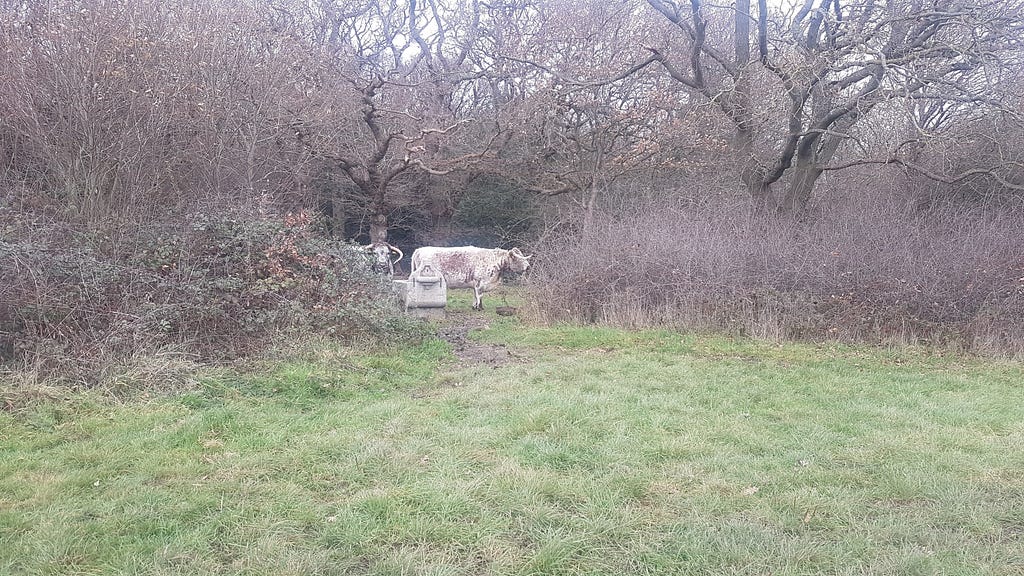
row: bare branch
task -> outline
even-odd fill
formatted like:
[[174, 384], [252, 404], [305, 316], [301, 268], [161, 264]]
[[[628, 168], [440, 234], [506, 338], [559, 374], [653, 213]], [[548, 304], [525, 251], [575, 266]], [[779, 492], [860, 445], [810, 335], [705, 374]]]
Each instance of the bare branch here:
[[598, 80], [592, 80], [586, 81], [570, 78], [562, 74], [548, 66], [532, 60], [524, 59], [506, 55], [501, 56], [502, 59], [532, 66], [542, 70], [566, 85], [582, 88], [588, 88], [605, 86], [622, 80], [633, 75], [654, 62], [662, 60], [665, 57], [653, 49], [648, 49], [653, 53], [649, 57], [635, 64], [629, 68], [613, 76]]

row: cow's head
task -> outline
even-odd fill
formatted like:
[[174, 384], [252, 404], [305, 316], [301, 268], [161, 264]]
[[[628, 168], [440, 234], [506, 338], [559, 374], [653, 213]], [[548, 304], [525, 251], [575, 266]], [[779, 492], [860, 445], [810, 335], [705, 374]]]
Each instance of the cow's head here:
[[526, 271], [529, 266], [529, 260], [533, 256], [526, 256], [521, 252], [519, 248], [514, 248], [508, 252], [508, 261], [509, 269], [515, 272], [519, 272], [520, 273]]
[[[394, 265], [404, 257], [403, 253], [398, 248], [386, 243], [374, 243], [364, 247], [365, 250], [372, 255], [373, 263], [372, 267], [375, 272], [389, 276], [393, 275], [394, 269]], [[392, 261], [392, 253], [398, 254], [398, 258]]]

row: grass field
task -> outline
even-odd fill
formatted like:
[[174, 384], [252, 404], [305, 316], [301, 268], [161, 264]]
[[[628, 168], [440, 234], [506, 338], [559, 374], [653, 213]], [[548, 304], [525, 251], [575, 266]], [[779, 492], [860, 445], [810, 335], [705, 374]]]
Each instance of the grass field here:
[[524, 326], [487, 313], [491, 328], [474, 333], [476, 343], [508, 349], [509, 362], [487, 366], [455, 358], [441, 340], [381, 355], [323, 348], [242, 371], [210, 371], [196, 390], [173, 396], [119, 400], [89, 393], [0, 412], [0, 574], [1019, 574], [1024, 573], [1024, 372], [1015, 364], [853, 348], [770, 344], [658, 332], [629, 332], [598, 328]]

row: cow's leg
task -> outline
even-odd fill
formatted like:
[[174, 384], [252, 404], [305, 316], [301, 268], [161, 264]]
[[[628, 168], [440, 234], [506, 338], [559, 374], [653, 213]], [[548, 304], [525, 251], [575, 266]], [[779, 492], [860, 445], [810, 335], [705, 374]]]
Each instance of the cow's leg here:
[[473, 307], [474, 310], [483, 310], [482, 301], [482, 289], [478, 286], [474, 286], [474, 291], [475, 299]]

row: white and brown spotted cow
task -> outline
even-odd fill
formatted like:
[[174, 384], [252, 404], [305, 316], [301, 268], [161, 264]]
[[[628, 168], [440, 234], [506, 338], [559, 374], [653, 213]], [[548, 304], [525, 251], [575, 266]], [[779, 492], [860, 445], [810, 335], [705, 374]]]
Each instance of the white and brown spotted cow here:
[[449, 288], [472, 288], [475, 294], [474, 309], [482, 310], [482, 294], [500, 285], [500, 274], [507, 271], [522, 272], [528, 268], [530, 257], [526, 256], [516, 247], [511, 250], [482, 248], [467, 246], [463, 247], [423, 247], [414, 251], [411, 262], [412, 275], [416, 275], [419, 270], [428, 265], [442, 274]]
[[[386, 242], [377, 242], [363, 247], [366, 252], [371, 255], [372, 261], [371, 267], [374, 272], [391, 277], [394, 275], [394, 265], [401, 261], [404, 255], [400, 249]], [[392, 261], [392, 253], [397, 254], [398, 258]]]

